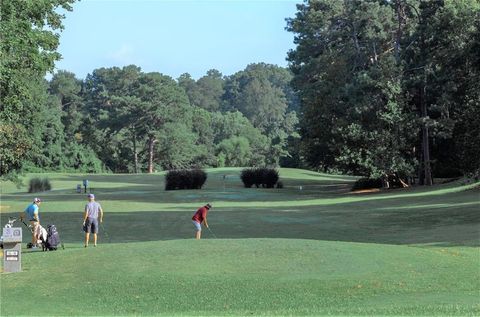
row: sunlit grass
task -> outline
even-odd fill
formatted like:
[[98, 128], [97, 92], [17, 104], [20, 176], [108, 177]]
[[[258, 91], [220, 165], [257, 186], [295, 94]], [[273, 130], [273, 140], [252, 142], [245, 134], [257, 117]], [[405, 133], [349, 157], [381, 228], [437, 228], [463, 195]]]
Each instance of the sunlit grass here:
[[[34, 315], [39, 316], [70, 315], [210, 315], [351, 315], [473, 315], [480, 312], [477, 298], [480, 282], [475, 277], [478, 271], [475, 259], [478, 255], [475, 250], [466, 248], [445, 249], [304, 240], [266, 239], [248, 239], [244, 240], [187, 240], [104, 245], [87, 249], [68, 245], [66, 250], [53, 253], [24, 253], [24, 272], [20, 274], [1, 275], [2, 298], [1, 315]], [[27, 297], [36, 305], [19, 305], [17, 299]]]
[[[115, 175], [47, 174], [53, 186], [53, 191], [31, 195], [9, 183], [2, 183], [1, 222], [20, 211], [37, 195], [45, 201], [40, 208], [42, 222], [56, 224], [67, 250], [50, 253], [24, 251], [23, 274], [1, 274], [1, 316], [16, 315], [48, 316], [61, 315], [155, 315], [173, 316], [196, 315], [438, 315], [479, 315], [478, 292], [480, 288], [478, 276], [480, 208], [478, 184], [464, 184], [460, 181], [440, 185], [358, 194], [349, 192], [355, 177], [326, 175], [303, 170], [281, 169], [280, 176], [285, 185], [283, 189], [244, 188], [239, 178], [240, 168], [209, 169], [207, 184], [202, 190], [164, 191], [164, 174]], [[77, 194], [74, 189], [86, 177], [105, 211], [105, 222], [100, 232], [98, 248], [83, 249], [82, 212], [86, 199], [85, 194]], [[206, 201], [215, 205], [209, 216], [209, 224], [219, 239], [206, 229], [201, 241], [193, 241], [192, 213]], [[27, 298], [36, 305], [17, 305], [18, 298]], [[39, 174], [27, 175], [26, 180]]]
[[[164, 174], [122, 175], [105, 174], [91, 175], [61, 174], [31, 174], [26, 179], [40, 175], [47, 176], [51, 179], [53, 190], [48, 192], [33, 194], [26, 193], [25, 188], [18, 190], [10, 183], [2, 183], [1, 212], [12, 212], [21, 211], [36, 196], [40, 196], [44, 201], [41, 212], [75, 212], [82, 209], [85, 197], [75, 191], [77, 184], [81, 184], [84, 177], [89, 179], [91, 188], [106, 209], [118, 212], [149, 211], [191, 210], [202, 203], [211, 202], [218, 208], [228, 209], [243, 208], [278, 208], [332, 206], [381, 200], [405, 199], [420, 198], [430, 196], [445, 196], [478, 187], [480, 183], [461, 185], [456, 183], [446, 186], [412, 189], [366, 195], [351, 195], [348, 191], [356, 178], [333, 176], [303, 170], [281, 169], [280, 174], [286, 188], [281, 189], [248, 189], [243, 187], [239, 178], [240, 169], [236, 168], [208, 169], [209, 175], [205, 188], [201, 190], [177, 191], [164, 191]], [[474, 200], [460, 203], [475, 204]]]

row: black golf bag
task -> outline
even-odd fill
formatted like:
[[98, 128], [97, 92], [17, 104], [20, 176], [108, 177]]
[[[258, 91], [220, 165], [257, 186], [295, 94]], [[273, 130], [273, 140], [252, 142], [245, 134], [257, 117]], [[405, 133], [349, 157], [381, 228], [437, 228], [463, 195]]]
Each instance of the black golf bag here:
[[53, 225], [48, 225], [47, 230], [47, 237], [46, 241], [44, 245], [44, 250], [50, 251], [55, 250], [57, 250], [58, 245], [61, 243], [60, 239], [59, 234], [55, 225], [51, 224]]

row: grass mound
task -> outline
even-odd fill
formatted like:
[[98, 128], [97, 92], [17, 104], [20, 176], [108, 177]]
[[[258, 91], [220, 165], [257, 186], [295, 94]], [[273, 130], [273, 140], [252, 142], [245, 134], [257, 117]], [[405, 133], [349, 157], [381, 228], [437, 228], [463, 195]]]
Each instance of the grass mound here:
[[[480, 313], [477, 297], [480, 285], [478, 278], [478, 252], [472, 248], [431, 248], [291, 239], [240, 239], [236, 240], [181, 240], [102, 245], [96, 248], [67, 247], [65, 251], [44, 253], [36, 252], [24, 254], [24, 273], [2, 275], [2, 298], [1, 315], [135, 315], [292, 315], [347, 314], [372, 315], [386, 314], [405, 315], [471, 315]], [[35, 303], [35, 311], [28, 305], [18, 304], [18, 298], [29, 298], [30, 303]]]

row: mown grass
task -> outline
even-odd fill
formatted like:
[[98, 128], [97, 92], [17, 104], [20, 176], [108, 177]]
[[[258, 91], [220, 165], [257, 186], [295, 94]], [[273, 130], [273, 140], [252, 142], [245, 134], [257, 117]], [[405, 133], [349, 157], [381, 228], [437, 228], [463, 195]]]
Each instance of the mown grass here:
[[[29, 177], [47, 176], [52, 180], [53, 191], [34, 194], [28, 194], [24, 188], [17, 189], [12, 183], [2, 183], [1, 213], [21, 211], [35, 197], [42, 197], [44, 201], [41, 212], [77, 212], [83, 208], [86, 195], [75, 193], [76, 184], [86, 177], [90, 180], [90, 187], [107, 210], [119, 212], [190, 210], [207, 201], [214, 202], [217, 208], [271, 208], [301, 206], [311, 207], [384, 200], [402, 200], [403, 204], [410, 200], [425, 197], [430, 204], [436, 198], [428, 196], [444, 196], [464, 191], [480, 185], [478, 184], [462, 184], [456, 183], [436, 186], [432, 188], [416, 188], [415, 190], [393, 191], [372, 195], [353, 195], [349, 193], [355, 178], [322, 174], [309, 171], [290, 169], [281, 169], [281, 178], [285, 179], [285, 189], [244, 189], [239, 177], [239, 169], [213, 169], [209, 171], [207, 183], [203, 190], [164, 191], [164, 173], [149, 175], [122, 175], [108, 174], [100, 175], [50, 174], [33, 174]], [[474, 199], [463, 203], [475, 204], [478, 200]]]
[[[211, 169], [204, 190], [164, 191], [163, 174], [147, 175], [98, 175], [48, 174], [54, 190], [36, 195], [45, 199], [40, 208], [42, 223], [56, 223], [67, 249], [48, 253], [24, 251], [24, 272], [16, 274], [1, 274], [1, 315], [250, 315], [479, 315], [480, 275], [480, 200], [478, 184], [466, 184], [460, 181], [427, 188], [416, 188], [367, 194], [351, 194], [350, 189], [355, 177], [325, 175], [303, 170], [281, 169], [280, 176], [285, 185], [283, 189], [244, 189], [239, 177], [240, 169]], [[86, 195], [75, 193], [75, 186], [86, 176], [105, 210], [105, 227], [100, 229], [100, 247], [84, 249], [82, 245], [81, 218]], [[5, 223], [8, 216], [16, 216], [34, 197], [10, 183], [2, 183], [0, 222]], [[193, 211], [206, 202], [213, 202], [209, 223], [218, 240], [205, 230], [201, 241], [192, 240], [194, 233], [190, 219]], [[18, 298], [27, 298], [28, 303], [18, 304]]]
[[[286, 239], [241, 239], [237, 240], [184, 240], [105, 245], [95, 248], [70, 247], [59, 253], [25, 253], [25, 273], [2, 275], [2, 316], [11, 315], [130, 315], [134, 314], [151, 315], [316, 315], [322, 314], [394, 315], [472, 315], [480, 313], [478, 301], [479, 281], [476, 277], [479, 269], [474, 260], [478, 255], [476, 250], [469, 248], [447, 249]], [[17, 300], [26, 296], [35, 303], [34, 311], [31, 304], [19, 304]]]

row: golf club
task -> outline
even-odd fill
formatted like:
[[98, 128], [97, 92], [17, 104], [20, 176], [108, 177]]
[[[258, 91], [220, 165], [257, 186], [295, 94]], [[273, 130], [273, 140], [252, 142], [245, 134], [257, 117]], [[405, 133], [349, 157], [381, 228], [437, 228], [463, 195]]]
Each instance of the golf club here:
[[218, 238], [213, 232], [210, 228], [211, 227], [207, 227], [207, 228], [212, 235], [213, 235], [215, 239], [219, 239]]
[[21, 221], [28, 229], [29, 229], [32, 234], [33, 232], [33, 231], [32, 227], [26, 224], [22, 218]]

